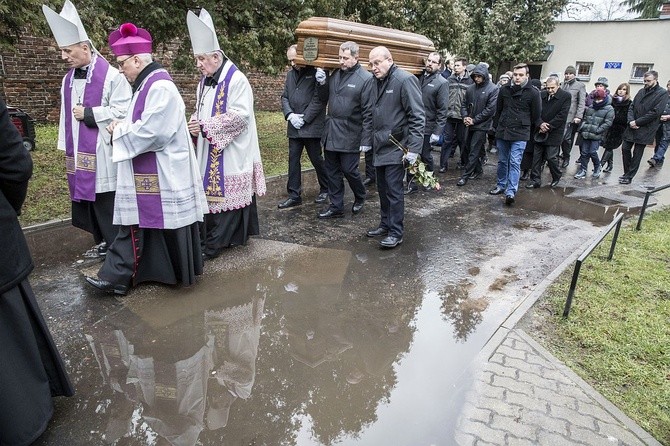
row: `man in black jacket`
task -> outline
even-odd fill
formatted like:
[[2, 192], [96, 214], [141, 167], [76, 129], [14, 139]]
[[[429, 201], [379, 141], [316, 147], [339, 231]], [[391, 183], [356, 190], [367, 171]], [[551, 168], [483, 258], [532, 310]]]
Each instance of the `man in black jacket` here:
[[[384, 248], [393, 248], [403, 242], [404, 201], [403, 188], [404, 167], [403, 161], [414, 164], [422, 148], [425, 119], [420, 87], [416, 77], [396, 66], [388, 49], [384, 47], [376, 47], [369, 53], [369, 60], [375, 80], [370, 85], [372, 104], [372, 123], [374, 164], [376, 169], [377, 183], [380, 202], [381, 220], [378, 227], [367, 231], [367, 237], [386, 236], [379, 244]], [[391, 137], [407, 150], [407, 154], [391, 141]]]
[[535, 140], [533, 159], [530, 181], [525, 188], [539, 188], [541, 184], [541, 174], [542, 164], [546, 161], [552, 176], [551, 187], [556, 187], [562, 175], [558, 162], [558, 155], [564, 135], [567, 117], [571, 102], [571, 94], [560, 88], [558, 77], [549, 77], [546, 82], [546, 89], [541, 92], [542, 109], [541, 116], [542, 122], [533, 136]]
[[660, 123], [660, 119], [668, 99], [667, 91], [658, 84], [658, 72], [650, 71], [643, 76], [644, 88], [637, 93], [629, 109], [628, 116], [629, 125], [624, 132], [623, 137], [622, 152], [624, 173], [619, 179], [619, 184], [630, 184], [638, 170], [646, 145], [653, 143], [656, 132]]
[[312, 67], [298, 67], [294, 61], [297, 55], [297, 45], [292, 45], [287, 51], [287, 57], [292, 67], [287, 74], [285, 87], [281, 97], [282, 110], [287, 121], [287, 135], [289, 139], [289, 159], [287, 189], [288, 197], [285, 201], [279, 203], [278, 208], [283, 209], [302, 204], [301, 191], [301, 169], [300, 160], [304, 147], [307, 151], [308, 156], [315, 169], [320, 189], [315, 203], [325, 203], [327, 199], [327, 180], [320, 142], [323, 133], [326, 104], [320, 98], [316, 87], [315, 76], [316, 69]]
[[492, 120], [495, 113], [499, 88], [490, 81], [488, 69], [485, 64], [480, 63], [475, 67], [471, 76], [475, 83], [467, 88], [464, 100], [461, 107], [463, 122], [468, 130], [465, 146], [469, 155], [465, 169], [457, 184], [459, 186], [464, 186], [469, 179], [478, 178], [484, 172], [481, 160], [487, 138], [487, 133], [491, 126]]
[[324, 134], [322, 140], [325, 156], [325, 167], [328, 179], [328, 192], [330, 205], [317, 216], [322, 219], [343, 217], [344, 197], [344, 176], [355, 196], [351, 214], [358, 214], [362, 209], [365, 201], [366, 193], [359, 171], [360, 152], [370, 152], [372, 145], [370, 103], [370, 93], [369, 84], [372, 80], [372, 75], [359, 64], [359, 46], [354, 42], [348, 41], [340, 45], [339, 54], [340, 69], [336, 70], [329, 79], [321, 68], [317, 69], [316, 77], [323, 101], [328, 103], [328, 115], [326, 119]]
[[531, 138], [530, 131], [532, 125], [538, 126], [542, 123], [541, 118], [541, 105], [540, 92], [529, 83], [528, 68], [527, 64], [518, 64], [513, 69], [512, 83], [500, 88], [494, 120], [494, 126], [496, 130], [496, 146], [498, 150], [497, 186], [488, 192], [493, 195], [505, 193], [505, 203], [510, 206], [514, 203], [520, 175], [520, 165], [527, 141]]
[[467, 59], [463, 58], [458, 58], [454, 60], [454, 69], [452, 74], [447, 78], [449, 91], [449, 99], [447, 117], [447, 123], [445, 127], [443, 144], [441, 149], [440, 160], [440, 173], [447, 172], [449, 159], [455, 151], [455, 146], [458, 144], [460, 148], [460, 160], [459, 164], [464, 165], [467, 161], [465, 154], [465, 127], [463, 123], [461, 112], [461, 105], [463, 101], [467, 87], [473, 83], [473, 82], [466, 71]]

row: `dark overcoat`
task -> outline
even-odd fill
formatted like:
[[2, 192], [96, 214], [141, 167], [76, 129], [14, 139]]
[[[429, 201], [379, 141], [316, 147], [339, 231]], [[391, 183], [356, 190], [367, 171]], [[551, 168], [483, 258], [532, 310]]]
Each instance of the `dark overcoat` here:
[[650, 89], [645, 88], [641, 89], [636, 95], [628, 111], [628, 122], [634, 121], [639, 128], [633, 130], [629, 125], [625, 130], [623, 136], [623, 140], [638, 144], [643, 144], [648, 145], [654, 142], [656, 132], [660, 123], [660, 118], [665, 108], [668, 98], [668, 94], [666, 89], [658, 84]]
[[559, 146], [562, 142], [567, 121], [568, 114], [571, 104], [571, 97], [570, 93], [559, 88], [556, 93], [550, 101], [548, 91], [541, 91], [542, 110], [541, 114], [542, 122], [548, 123], [551, 128], [546, 141], [541, 145], [550, 146]]
[[317, 91], [317, 85], [315, 79], [316, 68], [309, 66], [298, 69], [293, 68], [288, 71], [285, 83], [285, 87], [281, 96], [282, 111], [286, 120], [291, 113], [299, 114], [303, 114], [304, 124], [300, 129], [296, 129], [290, 122], [287, 122], [287, 136], [290, 138], [321, 138], [323, 134], [325, 116], [326, 104], [321, 98]]
[[540, 93], [529, 81], [519, 88], [513, 88], [513, 85], [506, 85], [500, 88], [496, 106], [496, 113], [494, 119], [493, 125], [496, 130], [496, 138], [508, 141], [527, 141], [530, 139], [532, 126], [538, 127], [541, 123], [541, 102]]

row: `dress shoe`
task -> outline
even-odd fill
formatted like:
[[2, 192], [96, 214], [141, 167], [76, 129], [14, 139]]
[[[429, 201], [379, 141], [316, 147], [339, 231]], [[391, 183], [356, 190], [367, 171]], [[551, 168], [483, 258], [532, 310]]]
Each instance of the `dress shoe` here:
[[509, 206], [513, 205], [515, 201], [515, 199], [514, 195], [506, 195], [505, 200], [505, 204]]
[[375, 182], [375, 180], [370, 178], [365, 178], [364, 182], [363, 180], [363, 185], [365, 186], [369, 186], [374, 184]]
[[98, 256], [102, 257], [106, 256], [108, 250], [108, 246], [106, 242], [103, 241], [103, 242], [99, 244], [97, 248], [97, 252]]
[[555, 188], [559, 183], [561, 178], [560, 177], [557, 179], [552, 180], [551, 184], [550, 185], [551, 188]]
[[528, 189], [540, 188], [540, 184], [535, 182], [529, 182], [525, 187]]
[[322, 192], [321, 194], [320, 192], [314, 201], [316, 203], [324, 203], [326, 202], [328, 198], [328, 194], [326, 192]]
[[301, 198], [287, 198], [286, 200], [278, 204], [278, 209], [283, 209], [292, 207], [297, 206], [302, 204], [302, 202]]
[[494, 195], [498, 195], [503, 193], [504, 191], [504, 189], [497, 186], [495, 188], [490, 190], [489, 193], [489, 194]]
[[458, 186], [463, 186], [467, 184], [468, 179], [464, 177], [462, 177], [458, 180], [457, 185]]
[[387, 229], [379, 227], [377, 228], [368, 230], [366, 234], [368, 236], [366, 237], [386, 236], [388, 233], [388, 229]]
[[523, 170], [522, 173], [521, 177], [518, 179], [521, 181], [526, 181], [530, 179], [530, 171], [526, 169], [527, 170]]
[[653, 158], [652, 158], [647, 161], [647, 162], [651, 168], [653, 168], [657, 166], [657, 161]]
[[394, 248], [403, 242], [403, 239], [392, 236], [387, 236], [387, 237], [381, 240], [379, 245], [383, 248], [390, 249]]
[[344, 217], [343, 211], [339, 211], [328, 208], [327, 210], [318, 214], [318, 218], [321, 219], [325, 219], [340, 218]]
[[563, 168], [567, 168], [569, 165], [569, 158], [564, 158], [562, 162], [560, 167]]
[[93, 286], [107, 293], [111, 293], [119, 295], [126, 295], [128, 291], [128, 286], [123, 285], [113, 284], [107, 281], [100, 279], [86, 276], [86, 281]]
[[575, 162], [575, 164], [581, 164], [581, 160], [578, 158]]
[[619, 179], [619, 184], [631, 184], [631, 180], [632, 181], [630, 178], [626, 178], [624, 177]]
[[447, 171], [447, 167], [442, 167], [439, 169], [439, 173], [446, 173]]
[[613, 167], [613, 165], [611, 161], [607, 161], [606, 163], [607, 165], [603, 168], [603, 172], [608, 173], [612, 171]]
[[471, 174], [469, 178], [469, 179], [474, 180], [480, 178], [483, 174], [483, 172], [476, 172], [472, 174]]
[[418, 187], [409, 187], [405, 189], [404, 188], [403, 194], [405, 195], [409, 195], [414, 193], [418, 191]]
[[364, 200], [359, 202], [354, 202], [354, 204], [352, 206], [352, 214], [355, 215], [361, 212], [364, 206], [365, 201]]

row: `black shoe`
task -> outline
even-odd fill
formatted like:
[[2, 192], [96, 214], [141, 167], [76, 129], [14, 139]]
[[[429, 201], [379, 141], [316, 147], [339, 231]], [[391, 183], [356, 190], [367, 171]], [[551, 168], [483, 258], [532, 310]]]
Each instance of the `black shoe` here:
[[462, 177], [458, 180], [457, 185], [458, 186], [463, 186], [467, 184], [467, 178], [463, 177]]
[[494, 195], [498, 195], [503, 193], [504, 191], [504, 189], [497, 186], [495, 188], [490, 190], [489, 193], [489, 194]]
[[469, 179], [474, 180], [480, 178], [483, 174], [483, 172], [476, 172], [472, 174], [471, 174], [469, 178]]
[[505, 204], [509, 206], [513, 205], [515, 201], [515, 199], [514, 195], [507, 195], [505, 198]]
[[526, 181], [530, 179], [530, 171], [528, 170], [523, 170], [521, 177], [518, 179], [521, 181]]
[[608, 173], [612, 171], [613, 167], [613, 165], [611, 161], [607, 161], [606, 164], [607, 164], [605, 168], [604, 166], [603, 172], [604, 172]]
[[321, 219], [325, 219], [340, 218], [344, 217], [344, 215], [342, 211], [337, 211], [330, 208], [327, 209], [327, 210], [318, 214], [318, 218]]
[[359, 213], [360, 213], [364, 206], [365, 201], [363, 200], [364, 201], [356, 202], [356, 200], [352, 206], [352, 214], [355, 215]]
[[581, 164], [581, 160], [578, 158], [575, 162], [575, 164]]
[[403, 239], [392, 236], [387, 236], [387, 237], [381, 240], [379, 245], [383, 248], [390, 249], [394, 248], [399, 245], [403, 242]]
[[653, 158], [652, 158], [647, 161], [648, 165], [649, 163], [650, 168], [653, 168], [657, 166], [657, 161]]
[[631, 180], [632, 181], [630, 178], [626, 178], [624, 177], [619, 179], [619, 184], [631, 184]]
[[566, 168], [569, 166], [569, 158], [565, 158], [562, 162], [560, 167], [565, 169]]
[[278, 204], [278, 209], [283, 209], [292, 207], [297, 206], [302, 204], [302, 202], [301, 198], [289, 198], [284, 201]]
[[368, 236], [366, 237], [386, 236], [388, 233], [388, 229], [387, 229], [379, 227], [377, 228], [368, 230], [366, 234]]
[[558, 179], [552, 180], [551, 184], [550, 185], [551, 188], [555, 188], [559, 183], [561, 178], [559, 177]]
[[86, 281], [93, 286], [107, 293], [111, 293], [119, 295], [126, 295], [128, 291], [128, 286], [115, 284], [116, 285], [104, 280], [86, 276]]
[[106, 242], [103, 241], [103, 242], [99, 244], [97, 248], [97, 252], [98, 256], [102, 257], [106, 256], [108, 250], [108, 246]]
[[320, 192], [317, 197], [314, 201], [316, 203], [324, 203], [326, 202], [328, 198], [328, 194], [325, 192]]
[[446, 173], [447, 171], [447, 167], [442, 167], [439, 169], [439, 173]]
[[414, 193], [418, 191], [418, 187], [407, 187], [403, 192], [404, 195], [409, 195]]
[[375, 182], [375, 180], [370, 178], [365, 178], [364, 182], [363, 180], [363, 185], [365, 186], [369, 186], [374, 184]]
[[533, 182], [529, 182], [525, 187], [528, 189], [540, 188], [541, 185], [539, 183]]

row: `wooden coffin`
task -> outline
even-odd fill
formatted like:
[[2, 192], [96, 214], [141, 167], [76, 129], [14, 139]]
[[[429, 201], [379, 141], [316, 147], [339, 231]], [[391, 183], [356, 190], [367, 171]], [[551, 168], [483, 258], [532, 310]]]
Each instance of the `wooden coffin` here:
[[339, 46], [346, 41], [355, 41], [360, 47], [359, 61], [364, 67], [368, 67], [368, 57], [371, 49], [378, 46], [384, 46], [388, 48], [396, 65], [410, 72], [417, 74], [421, 72], [425, 66], [425, 60], [429, 53], [435, 50], [433, 43], [423, 35], [376, 26], [323, 17], [313, 17], [300, 23], [295, 31], [298, 40], [297, 55], [295, 63], [299, 65], [309, 65], [328, 69], [339, 68]]

